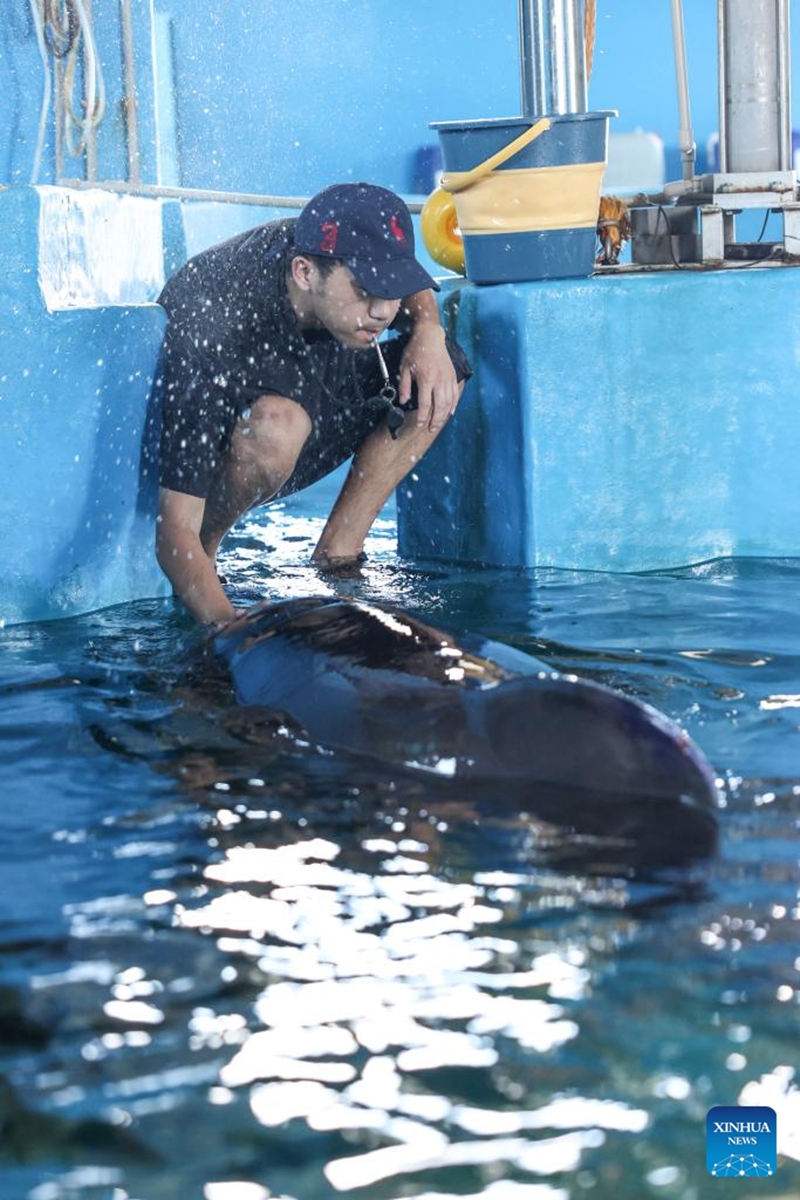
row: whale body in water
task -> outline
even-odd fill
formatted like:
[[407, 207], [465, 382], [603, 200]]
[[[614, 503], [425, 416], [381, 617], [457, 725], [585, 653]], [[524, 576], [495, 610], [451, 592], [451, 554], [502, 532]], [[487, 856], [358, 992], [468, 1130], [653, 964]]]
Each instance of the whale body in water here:
[[228, 667], [239, 705], [266, 707], [291, 719], [318, 745], [370, 758], [387, 768], [455, 781], [461, 786], [489, 785], [494, 796], [564, 828], [625, 839], [645, 838], [655, 857], [670, 863], [707, 855], [715, 847], [718, 795], [713, 771], [696, 745], [677, 724], [652, 707], [596, 683], [556, 673], [532, 657], [501, 644], [472, 637], [453, 637], [395, 607], [333, 596], [260, 603], [225, 627], [213, 645]]

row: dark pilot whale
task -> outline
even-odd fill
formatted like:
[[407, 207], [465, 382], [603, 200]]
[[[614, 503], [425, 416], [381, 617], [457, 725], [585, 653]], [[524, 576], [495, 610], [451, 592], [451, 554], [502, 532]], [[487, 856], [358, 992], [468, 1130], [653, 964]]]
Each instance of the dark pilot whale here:
[[718, 798], [714, 776], [704, 757], [685, 732], [656, 709], [595, 683], [556, 673], [522, 652], [470, 636], [454, 637], [394, 607], [337, 597], [317, 597], [259, 604], [223, 628], [213, 647], [227, 664], [239, 705], [266, 707], [289, 717], [316, 744], [371, 758], [386, 767], [456, 781], [460, 785], [485, 784], [507, 807], [509, 795], [518, 807], [558, 826], [610, 837], [646, 838], [656, 856], [673, 863], [709, 854], [715, 843]]

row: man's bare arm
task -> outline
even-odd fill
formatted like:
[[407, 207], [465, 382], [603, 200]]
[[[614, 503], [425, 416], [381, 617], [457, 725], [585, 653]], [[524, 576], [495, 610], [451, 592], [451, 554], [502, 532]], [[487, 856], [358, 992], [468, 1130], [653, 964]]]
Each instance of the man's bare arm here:
[[219, 581], [214, 564], [202, 547], [200, 536], [206, 500], [161, 487], [159, 494], [159, 509], [156, 538], [156, 553], [159, 564], [170, 581], [177, 596], [198, 621], [208, 624], [229, 620], [234, 616], [234, 610]]
[[402, 314], [411, 321], [410, 336], [400, 365], [399, 380], [399, 401], [404, 404], [411, 396], [412, 380], [417, 386], [417, 401], [416, 422], [421, 427], [438, 431], [455, 411], [461, 392], [445, 341], [445, 332], [440, 322], [438, 307], [432, 290], [424, 290], [405, 298], [401, 305]]
[[[397, 437], [393, 440], [384, 423], [379, 425], [368, 434], [354, 458], [349, 472], [312, 557], [321, 566], [340, 560], [354, 559], [362, 551], [364, 541], [375, 519], [392, 491], [416, 464], [436, 438], [438, 431], [416, 425], [407, 419]], [[459, 394], [464, 384], [456, 384]]]

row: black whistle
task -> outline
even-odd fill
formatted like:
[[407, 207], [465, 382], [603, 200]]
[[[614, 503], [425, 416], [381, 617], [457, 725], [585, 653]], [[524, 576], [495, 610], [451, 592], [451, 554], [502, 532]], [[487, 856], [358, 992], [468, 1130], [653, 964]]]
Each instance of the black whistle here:
[[404, 423], [406, 412], [403, 406], [395, 403], [389, 409], [386, 416], [386, 424], [392, 438], [396, 440], [398, 434]]

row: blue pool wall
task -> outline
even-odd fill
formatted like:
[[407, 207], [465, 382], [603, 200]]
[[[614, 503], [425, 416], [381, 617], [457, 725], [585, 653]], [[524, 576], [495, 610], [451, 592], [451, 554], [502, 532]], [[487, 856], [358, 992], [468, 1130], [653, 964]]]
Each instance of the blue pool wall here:
[[[63, 189], [12, 188], [0, 193], [0, 220], [4, 233], [0, 263], [0, 408], [4, 468], [0, 502], [0, 622], [9, 623], [70, 615], [141, 596], [163, 594], [163, 583], [153, 563], [155, 485], [145, 432], [148, 390], [163, 331], [163, 312], [135, 297], [142, 280], [126, 279], [117, 294], [100, 295], [75, 254], [52, 254], [56, 240], [63, 246], [87, 236], [85, 206], [65, 207], [59, 217], [51, 205], [47, 222], [42, 220], [53, 192], [63, 195]], [[116, 233], [132, 226], [142, 214], [130, 214], [131, 220], [116, 223]]]
[[415, 559], [615, 571], [661, 570], [727, 556], [790, 557], [800, 556], [800, 491], [793, 482], [800, 456], [797, 381], [800, 376], [800, 268], [749, 268], [714, 272], [670, 272], [485, 287], [446, 281], [442, 306], [449, 326], [472, 358], [476, 369], [456, 418], [397, 492], [400, 553]]
[[[317, 0], [312, 4], [288, 4], [273, 0], [191, 0], [132, 0], [141, 169], [144, 182], [275, 195], [309, 195], [334, 179], [366, 178], [407, 193], [420, 191], [420, 152], [437, 144], [429, 122], [509, 116], [519, 112], [517, 0], [407, 0], [400, 6], [384, 0]], [[679, 177], [678, 125], [669, 4], [626, 0], [598, 0], [595, 52], [589, 95], [591, 108], [619, 110], [611, 133], [642, 129], [660, 134], [666, 146], [668, 179]], [[42, 89], [42, 70], [28, 3], [0, 0], [0, 76], [6, 117], [0, 129], [0, 183], [30, 183]], [[93, 0], [93, 17], [109, 94], [107, 114], [98, 134], [98, 179], [127, 178], [118, 0]], [[704, 168], [706, 141], [717, 128], [715, 4], [695, 2], [684, 5], [692, 106], [700, 168]], [[55, 181], [54, 145], [48, 135], [39, 183]], [[798, 62], [800, 22], [792, 30], [792, 58]], [[68, 159], [64, 177], [81, 175], [81, 163]], [[797, 99], [794, 126], [800, 125]]]

